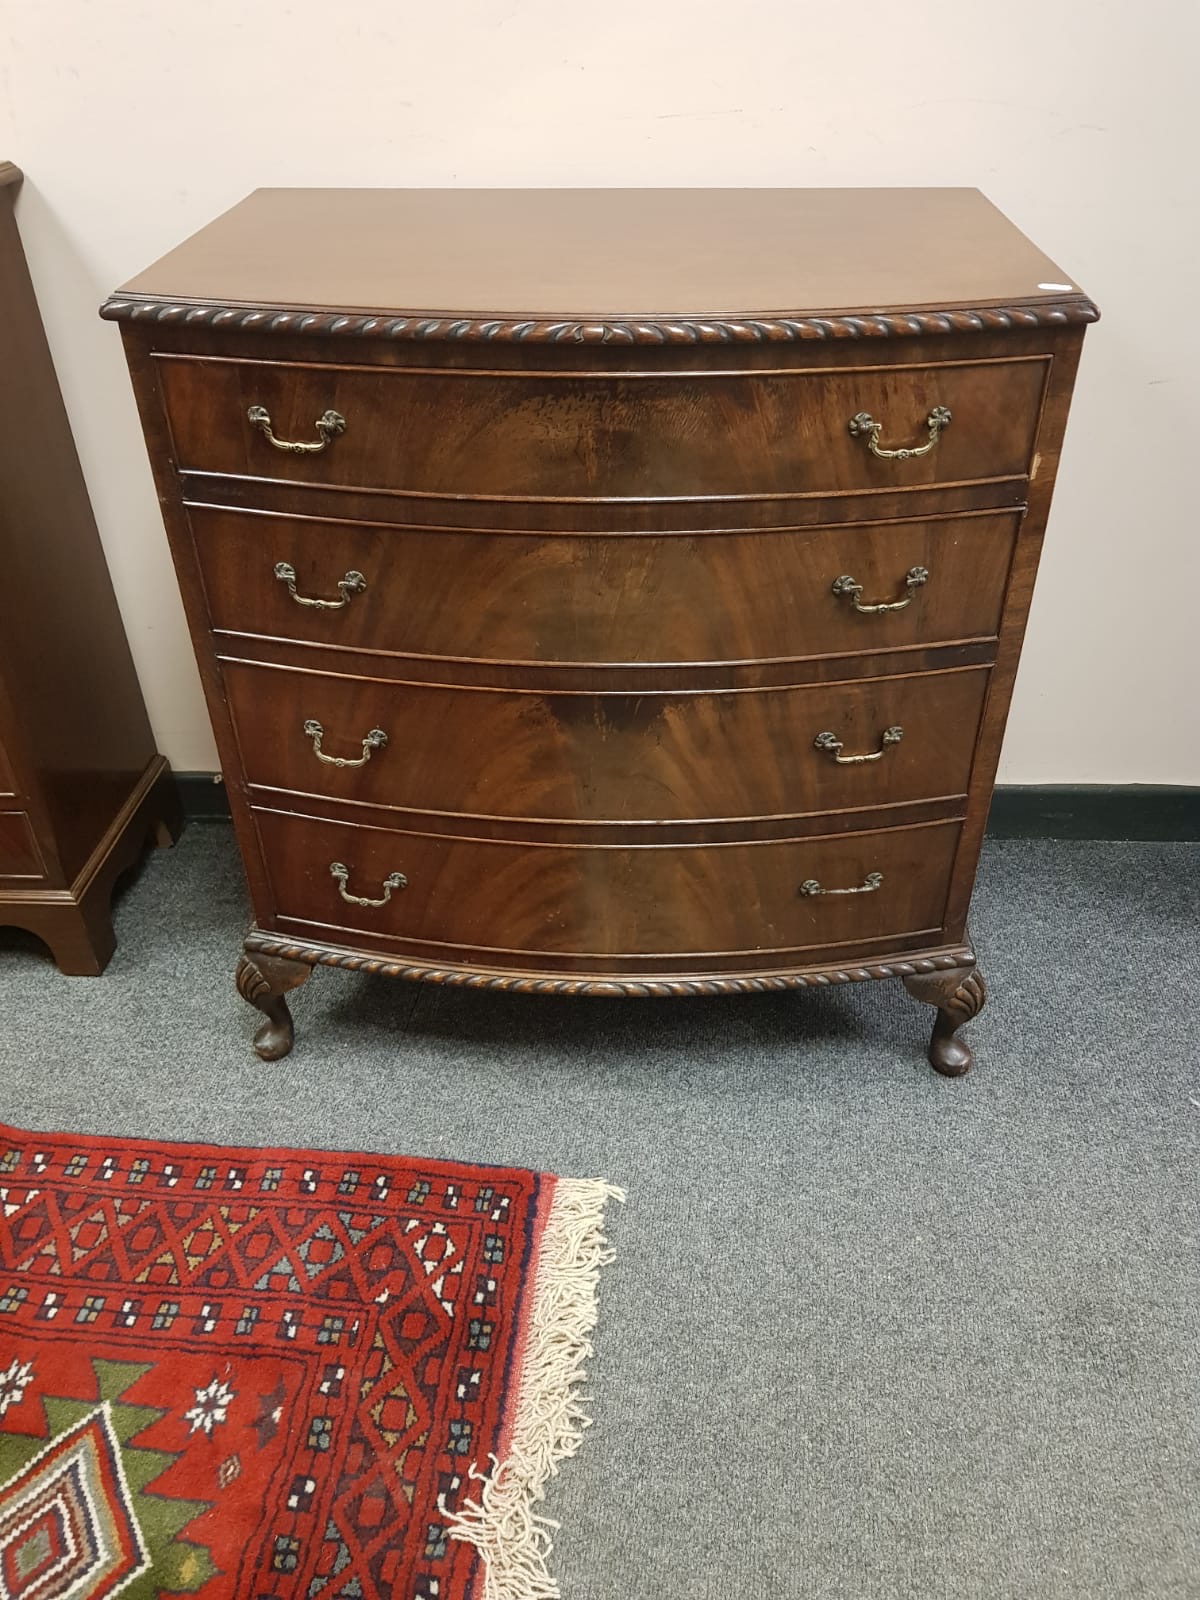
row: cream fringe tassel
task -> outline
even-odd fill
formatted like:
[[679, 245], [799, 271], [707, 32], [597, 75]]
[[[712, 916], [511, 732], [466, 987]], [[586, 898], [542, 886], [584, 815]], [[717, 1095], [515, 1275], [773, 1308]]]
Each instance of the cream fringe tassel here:
[[614, 1259], [602, 1230], [606, 1200], [625, 1201], [624, 1191], [595, 1180], [558, 1179], [542, 1236], [531, 1310], [507, 1458], [501, 1463], [493, 1455], [490, 1475], [470, 1468], [469, 1477], [481, 1485], [477, 1500], [465, 1500], [455, 1514], [438, 1505], [450, 1525], [450, 1537], [473, 1544], [482, 1553], [484, 1565], [483, 1600], [559, 1600], [560, 1592], [547, 1567], [553, 1547], [551, 1533], [559, 1524], [533, 1510], [561, 1461], [575, 1454], [591, 1418], [585, 1414], [578, 1386], [585, 1380], [584, 1365], [593, 1352], [589, 1337], [598, 1321], [597, 1290], [600, 1269]]

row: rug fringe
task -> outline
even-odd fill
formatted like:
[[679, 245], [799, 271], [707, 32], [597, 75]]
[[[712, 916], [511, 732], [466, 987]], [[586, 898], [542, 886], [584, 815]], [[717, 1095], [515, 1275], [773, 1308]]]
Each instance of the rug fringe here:
[[625, 1199], [624, 1191], [596, 1180], [557, 1179], [543, 1234], [513, 1424], [505, 1460], [492, 1456], [490, 1474], [470, 1468], [469, 1477], [481, 1485], [477, 1499], [466, 1499], [453, 1514], [439, 1501], [451, 1538], [468, 1542], [482, 1553], [484, 1568], [483, 1600], [559, 1600], [560, 1591], [547, 1566], [556, 1522], [534, 1511], [559, 1463], [576, 1453], [591, 1418], [585, 1413], [579, 1388], [592, 1347], [590, 1337], [598, 1317], [597, 1290], [600, 1270], [614, 1258], [603, 1232], [605, 1202]]

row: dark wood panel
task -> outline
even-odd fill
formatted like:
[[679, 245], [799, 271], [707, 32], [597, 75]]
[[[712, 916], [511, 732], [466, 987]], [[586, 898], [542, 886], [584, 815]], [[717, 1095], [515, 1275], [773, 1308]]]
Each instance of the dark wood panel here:
[[44, 874], [43, 862], [27, 814], [17, 811], [0, 811], [0, 878], [41, 878]]
[[6, 754], [4, 747], [0, 744], [0, 797], [16, 795], [17, 791], [13, 767]]
[[516, 663], [500, 660], [403, 655], [220, 631], [203, 640], [202, 648], [227, 658], [363, 678], [477, 688], [526, 689], [540, 693], [609, 692], [636, 694], [788, 688], [991, 664], [995, 654], [995, 638], [806, 658], [743, 662], [631, 664]]
[[910, 962], [919, 971], [943, 971], [972, 965], [974, 953], [969, 947], [954, 947], [920, 934], [860, 944], [861, 956], [850, 959], [843, 947], [805, 950], [796, 962], [770, 968], [762, 966], [762, 956], [726, 957], [718, 967], [706, 969], [690, 956], [684, 966], [657, 958], [560, 957], [553, 971], [526, 972], [498, 961], [494, 952], [460, 950], [461, 959], [447, 961], [444, 949], [399, 939], [379, 938], [361, 930], [319, 929], [281, 917], [277, 929], [252, 928], [246, 943], [246, 951], [274, 954], [290, 965], [294, 961], [321, 963], [452, 987], [461, 986], [536, 995], [632, 998], [737, 995], [813, 986], [838, 985], [903, 974]]
[[[77, 876], [65, 887], [52, 882], [50, 874], [0, 877], [0, 924], [30, 931], [47, 946], [61, 973], [71, 976], [98, 976], [104, 969], [116, 946], [110, 903], [116, 883], [135, 864], [152, 835], [162, 846], [175, 840], [183, 823], [174, 784], [164, 759], [156, 756], [120, 807]], [[23, 851], [23, 863], [28, 860], [28, 848]]]
[[[301, 945], [353, 945], [368, 959], [381, 955], [429, 965], [439, 971], [466, 970], [480, 975], [484, 987], [497, 970], [552, 984], [566, 976], [602, 979], [672, 978], [688, 986], [687, 993], [714, 993], [738, 993], [738, 981], [744, 982], [744, 992], [756, 988], [753, 980], [785, 971], [812, 970], [834, 962], [865, 979], [873, 975], [864, 966], [877, 960], [901, 959], [906, 951], [918, 952], [932, 947], [948, 949], [938, 928], [873, 940], [859, 939], [779, 954], [778, 959], [770, 952], [704, 954], [693, 952], [672, 956], [549, 955], [531, 966], [527, 951], [498, 951], [493, 947], [453, 946], [450, 960], [447, 946], [393, 935], [375, 935], [363, 929], [321, 924], [281, 915], [272, 929], [277, 935]], [[733, 981], [723, 985], [717, 974], [730, 974]]]
[[1048, 322], [1011, 320], [1007, 327], [944, 328], [917, 333], [891, 332], [887, 338], [817, 338], [676, 342], [668, 349], [653, 349], [617, 340], [581, 346], [578, 341], [564, 340], [531, 345], [517, 341], [472, 342], [449, 339], [417, 340], [362, 334], [351, 340], [314, 336], [296, 325], [267, 329], [231, 319], [215, 327], [204, 318], [123, 322], [121, 335], [148, 353], [180, 354], [335, 366], [359, 365], [468, 372], [581, 372], [616, 375], [653, 369], [685, 374], [804, 371], [887, 366], [925, 366], [937, 363], [1053, 355], [1062, 335], [1079, 331]]
[[1067, 329], [1061, 334], [1054, 358], [1047, 398], [1039, 431], [1028, 507], [1016, 546], [1011, 574], [1005, 593], [996, 668], [992, 675], [969, 794], [968, 818], [962, 833], [946, 920], [951, 938], [965, 939], [968, 911], [980, 852], [1050, 508], [1083, 337], [1083, 329]]
[[[823, 838], [755, 844], [648, 847], [531, 845], [392, 831], [261, 809], [255, 811], [278, 916], [454, 946], [528, 952], [530, 963], [565, 955], [763, 954], [765, 967], [782, 952], [913, 933], [940, 927], [959, 823]], [[805, 893], [806, 882], [834, 890], [860, 887], [880, 873], [880, 887], [861, 893]], [[368, 908], [346, 900], [343, 894], [387, 902]], [[401, 875], [407, 886], [386, 888], [391, 875]], [[343, 884], [330, 870], [333, 865], [347, 868]]]
[[[953, 518], [773, 532], [650, 536], [550, 535], [397, 528], [259, 516], [212, 508], [189, 509], [213, 627], [252, 635], [407, 654], [533, 662], [673, 663], [805, 658], [995, 637], [1020, 515], [1008, 511]], [[862, 615], [832, 585], [845, 574], [863, 586], [859, 603], [892, 602], [913, 595], [904, 610]], [[301, 604], [275, 574], [280, 563], [293, 569], [298, 597], [346, 602], [333, 610]], [[905, 577], [914, 567], [927, 570], [928, 581], [909, 592]], [[357, 572], [365, 582], [340, 591], [339, 583]]]
[[0, 513], [0, 675], [20, 739], [8, 741], [8, 752], [53, 885], [66, 888], [84, 865], [154, 756], [154, 743], [15, 221], [10, 184], [0, 186]]
[[1027, 482], [1024, 475], [965, 485], [799, 497], [786, 495], [744, 498], [561, 501], [473, 497], [455, 500], [382, 489], [313, 487], [264, 478], [238, 478], [192, 471], [179, 475], [187, 504], [221, 507], [248, 513], [390, 525], [556, 534], [566, 529], [578, 534], [704, 533], [708, 532], [805, 528], [834, 523], [915, 519], [985, 511], [1023, 509]]
[[[735, 496], [883, 491], [1011, 477], [1027, 472], [1048, 364], [1044, 358], [754, 375], [627, 374], [621, 377], [528, 373], [512, 376], [159, 356], [159, 374], [179, 469], [288, 480], [316, 485], [391, 487], [431, 496], [571, 499]], [[903, 459], [879, 459], [849, 427], [855, 415], [868, 414], [881, 424], [880, 448], [923, 450], [931, 436], [925, 422], [938, 407], [953, 417], [931, 450]], [[256, 407], [265, 410], [275, 435], [289, 442], [321, 444], [318, 419], [335, 412], [345, 425], [312, 454], [280, 450], [248, 418]]]
[[[765, 818], [874, 807], [965, 794], [988, 676], [987, 668], [805, 688], [711, 694], [560, 694], [454, 688], [288, 670], [225, 660], [225, 687], [249, 783], [411, 810], [558, 822], [666, 822]], [[842, 749], [816, 746], [829, 733]]]
[[417, 832], [540, 844], [616, 844], [621, 846], [707, 843], [734, 844], [868, 831], [884, 826], [896, 827], [962, 819], [965, 809], [964, 796], [811, 814], [718, 821], [713, 820], [674, 822], [655, 821], [555, 822], [540, 818], [526, 819], [440, 811], [402, 810], [333, 795], [289, 790], [270, 785], [254, 785], [247, 790], [253, 803], [273, 809], [318, 809], [328, 819]]

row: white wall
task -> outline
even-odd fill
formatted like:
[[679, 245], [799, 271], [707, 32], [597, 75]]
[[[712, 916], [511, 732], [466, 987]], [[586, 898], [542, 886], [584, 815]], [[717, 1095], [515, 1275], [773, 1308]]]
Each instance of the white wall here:
[[1196, 636], [1200, 623], [1200, 527], [1191, 492], [1200, 447], [1196, 91], [1200, 38], [1195, 0], [964, 0], [932, 6], [917, 0], [749, 0], [735, 8], [705, 0], [499, 0], [417, 7], [390, 0], [211, 0], [184, 7], [167, 0], [54, 0], [0, 11], [0, 152], [28, 174], [17, 212], [117, 589], [161, 747], [179, 770], [211, 769], [215, 758], [115, 328], [95, 317], [106, 292], [258, 185], [978, 185], [1100, 302], [1105, 320], [1089, 333], [1002, 771], [1002, 782], [1200, 782]]

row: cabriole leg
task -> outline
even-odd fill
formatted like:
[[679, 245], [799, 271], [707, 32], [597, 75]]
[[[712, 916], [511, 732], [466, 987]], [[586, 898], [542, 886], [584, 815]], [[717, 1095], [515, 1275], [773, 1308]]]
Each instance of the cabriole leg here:
[[261, 1059], [273, 1061], [286, 1056], [293, 1047], [294, 1027], [285, 995], [305, 982], [311, 974], [312, 967], [306, 963], [250, 951], [240, 957], [235, 976], [236, 986], [243, 998], [261, 1012], [267, 1020], [258, 1029], [254, 1038], [254, 1048]]
[[902, 979], [907, 990], [916, 1000], [938, 1007], [927, 1058], [936, 1071], [950, 1077], [960, 1076], [969, 1071], [973, 1061], [972, 1051], [965, 1041], [957, 1037], [957, 1031], [979, 1013], [986, 1001], [986, 989], [981, 975], [975, 967], [907, 975]]

